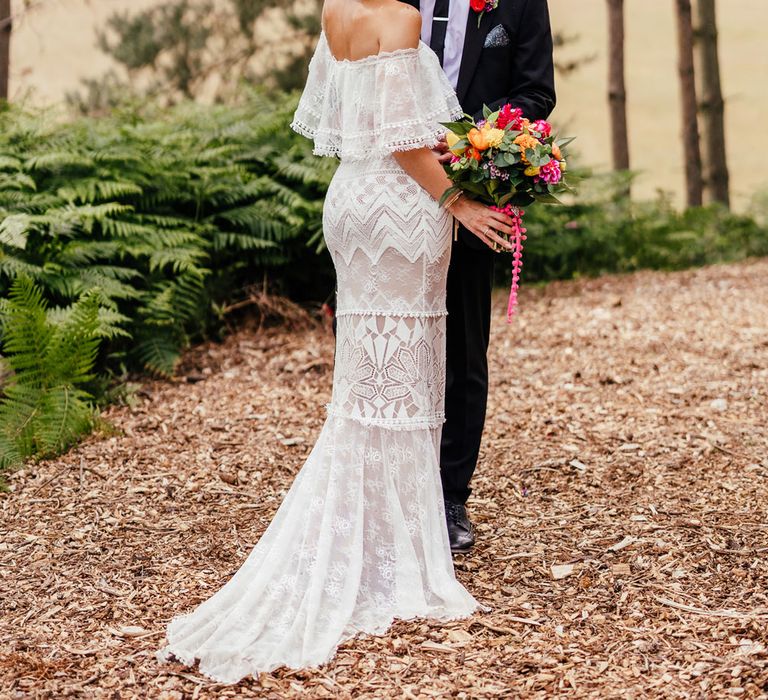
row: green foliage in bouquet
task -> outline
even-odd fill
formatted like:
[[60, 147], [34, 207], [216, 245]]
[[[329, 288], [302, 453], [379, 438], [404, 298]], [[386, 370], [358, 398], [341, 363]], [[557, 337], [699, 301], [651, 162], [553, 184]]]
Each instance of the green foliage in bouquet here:
[[486, 105], [483, 110], [484, 119], [477, 123], [468, 116], [461, 121], [443, 123], [447, 130], [447, 144], [453, 157], [445, 169], [454, 185], [444, 193], [441, 203], [458, 191], [463, 191], [467, 196], [502, 209], [508, 206], [526, 206], [534, 202], [559, 203], [556, 194], [573, 191], [565, 178], [567, 152], [566, 148], [573, 138], [559, 139], [553, 135], [551, 124], [545, 120], [531, 121], [523, 117], [520, 109], [507, 104], [493, 113]]
[[100, 340], [112, 332], [111, 317], [100, 318], [102, 297], [97, 288], [86, 292], [73, 305], [60, 309], [48, 309], [40, 289], [26, 276], [20, 276], [14, 282], [6, 299], [0, 300], [0, 335], [4, 360], [10, 373], [0, 401], [0, 469], [17, 466], [33, 455], [45, 456], [61, 452], [91, 427], [93, 398], [83, 387], [94, 379], [93, 368]]

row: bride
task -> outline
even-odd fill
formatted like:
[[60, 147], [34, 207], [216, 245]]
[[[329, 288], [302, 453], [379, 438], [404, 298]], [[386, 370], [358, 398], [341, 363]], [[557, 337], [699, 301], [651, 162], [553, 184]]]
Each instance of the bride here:
[[340, 643], [360, 633], [383, 633], [395, 619], [425, 617], [443, 620], [465, 617], [482, 607], [455, 578], [447, 533], [438, 461], [445, 386], [445, 296], [454, 216], [485, 243], [510, 246], [496, 231], [510, 233], [509, 218], [462, 196], [442, 208], [437, 202], [450, 184], [434, 150], [444, 130], [438, 123], [461, 117], [462, 110], [435, 54], [419, 38], [422, 18], [414, 8], [396, 0], [326, 0], [322, 17], [323, 30], [310, 65], [308, 79], [291, 127], [314, 141], [315, 154], [339, 157], [341, 162], [328, 191], [323, 214], [324, 236], [337, 272], [337, 335], [332, 397], [320, 436], [272, 521], [239, 570], [218, 592], [187, 614], [175, 617], [167, 627], [167, 645], [156, 652], [158, 660], [174, 659], [191, 666], [199, 659], [199, 673], [226, 684], [282, 666], [297, 668], [315, 666], [330, 660]]

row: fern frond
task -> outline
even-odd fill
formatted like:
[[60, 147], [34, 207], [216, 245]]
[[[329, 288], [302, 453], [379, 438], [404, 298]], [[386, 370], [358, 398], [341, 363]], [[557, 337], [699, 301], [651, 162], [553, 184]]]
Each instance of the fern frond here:
[[214, 251], [222, 251], [230, 249], [241, 250], [262, 250], [266, 248], [276, 248], [277, 244], [273, 241], [267, 240], [245, 233], [240, 233], [224, 231], [215, 231], [212, 235], [212, 242]]
[[93, 166], [93, 160], [89, 157], [76, 152], [66, 151], [53, 152], [46, 153], [28, 158], [24, 164], [25, 168], [32, 171], [37, 170], [60, 171], [66, 168], [88, 168]]
[[107, 199], [114, 200], [133, 195], [139, 195], [143, 194], [143, 188], [135, 183], [129, 182], [102, 179], [93, 177], [94, 178], [81, 178], [73, 181], [57, 190], [57, 195], [68, 202], [79, 201], [85, 203], [94, 203], [98, 201]]
[[28, 215], [24, 214], [6, 216], [0, 223], [0, 244], [6, 245], [14, 248], [25, 249], [29, 231]]
[[207, 257], [205, 251], [192, 247], [180, 247], [174, 247], [166, 248], [154, 251], [150, 256], [149, 261], [149, 270], [154, 271], [169, 267], [177, 274], [199, 269], [199, 263]]
[[22, 162], [19, 158], [5, 154], [0, 154], [0, 170], [19, 170], [22, 166]]
[[44, 456], [57, 454], [65, 450], [81, 435], [89, 431], [93, 415], [92, 398], [88, 393], [67, 385], [60, 385], [52, 388], [45, 393], [40, 405], [40, 411], [35, 421], [35, 453]]
[[177, 362], [180, 356], [179, 345], [179, 339], [174, 331], [169, 332], [159, 328], [153, 328], [150, 333], [138, 338], [132, 350], [132, 354], [144, 368], [153, 373], [166, 377], [172, 376]]

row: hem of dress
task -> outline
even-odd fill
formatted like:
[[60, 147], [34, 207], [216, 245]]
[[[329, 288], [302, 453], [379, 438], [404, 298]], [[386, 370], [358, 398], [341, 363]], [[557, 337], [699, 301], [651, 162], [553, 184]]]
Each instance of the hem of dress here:
[[[355, 630], [344, 634], [323, 659], [299, 665], [294, 665], [283, 663], [275, 663], [261, 669], [250, 669], [235, 679], [225, 679], [204, 668], [205, 658], [196, 656], [194, 652], [176, 649], [174, 643], [170, 642], [155, 652], [155, 657], [158, 662], [174, 661], [171, 656], [178, 662], [189, 667], [194, 667], [197, 661], [197, 673], [217, 683], [233, 686], [249, 676], [258, 682], [258, 675], [264, 672], [268, 673], [280, 668], [295, 670], [317, 669], [331, 661], [336, 655], [340, 646], [349, 641], [364, 635], [380, 636], [388, 631], [396, 621], [433, 620], [447, 622], [465, 619], [477, 612], [488, 612], [493, 609], [474, 600], [474, 605], [465, 612], [446, 612], [442, 614], [432, 612], [416, 611], [391, 616], [384, 622]], [[168, 627], [178, 620], [190, 617], [193, 613], [187, 613], [173, 617]], [[248, 665], [249, 660], [240, 654], [234, 657]]]

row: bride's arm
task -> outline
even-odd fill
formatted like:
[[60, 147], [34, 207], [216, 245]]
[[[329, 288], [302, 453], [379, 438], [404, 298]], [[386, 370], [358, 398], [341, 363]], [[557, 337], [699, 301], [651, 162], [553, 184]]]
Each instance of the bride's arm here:
[[[448, 208], [456, 218], [490, 248], [499, 245], [508, 250], [512, 250], [512, 245], [496, 231], [512, 234], [511, 219], [507, 216], [462, 196]], [[397, 151], [393, 154], [402, 169], [407, 173], [438, 201], [452, 184], [439, 162], [434, 152], [427, 148], [418, 148], [408, 151]], [[421, 32], [421, 16], [416, 9], [404, 3], [397, 3], [391, 11], [397, 14], [381, 24], [379, 38], [379, 51], [394, 51], [401, 49], [416, 48], [419, 44], [419, 36]]]
[[[498, 235], [496, 230], [512, 235], [511, 219], [505, 215], [477, 202], [462, 196], [449, 207], [449, 211], [469, 230], [491, 248], [495, 243], [508, 250], [512, 250], [512, 244], [506, 239]], [[438, 200], [452, 184], [434, 152], [427, 148], [420, 148], [411, 150], [393, 153], [394, 157], [403, 169], [431, 195]]]
[[[495, 231], [512, 234], [510, 218], [462, 195], [448, 210], [469, 230], [492, 249], [496, 243], [509, 251], [513, 246]], [[433, 151], [425, 147], [404, 151], [395, 151], [393, 155], [401, 167], [437, 201], [452, 184]], [[421, 16], [416, 9], [405, 3], [398, 3], [393, 9], [394, 16], [380, 26], [379, 51], [387, 51], [418, 47], [421, 28]]]

